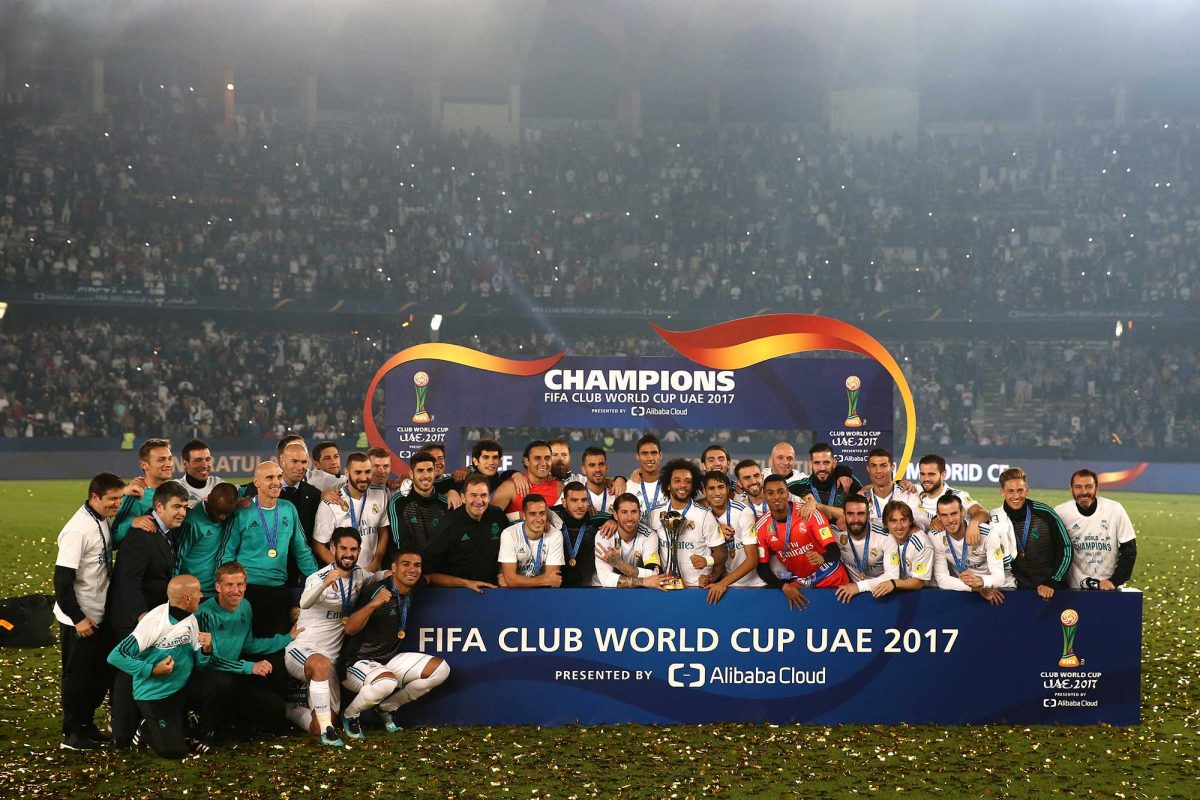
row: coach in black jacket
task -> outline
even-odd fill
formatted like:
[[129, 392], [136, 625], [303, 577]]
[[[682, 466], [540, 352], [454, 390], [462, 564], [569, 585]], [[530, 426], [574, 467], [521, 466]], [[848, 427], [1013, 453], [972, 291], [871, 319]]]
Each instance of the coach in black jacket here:
[[[178, 482], [167, 481], [155, 490], [153, 511], [148, 517], [135, 519], [118, 552], [109, 589], [106, 615], [112, 624], [115, 637], [118, 642], [132, 632], [143, 615], [166, 601], [168, 584], [176, 572], [179, 530], [188, 510], [188, 493]], [[114, 740], [118, 746], [129, 745], [141, 717], [132, 696], [132, 677], [118, 670], [112, 690], [112, 728]], [[152, 533], [143, 526], [154, 528]]]

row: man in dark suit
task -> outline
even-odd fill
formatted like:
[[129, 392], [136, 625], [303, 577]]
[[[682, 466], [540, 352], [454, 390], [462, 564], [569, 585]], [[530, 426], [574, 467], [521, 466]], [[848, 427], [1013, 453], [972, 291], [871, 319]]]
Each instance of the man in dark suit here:
[[[187, 515], [188, 492], [177, 482], [167, 481], [156, 489], [151, 514], [134, 518], [117, 557], [110, 584], [106, 612], [118, 641], [130, 634], [144, 614], [166, 601], [167, 586], [176, 572], [179, 529]], [[112, 690], [112, 729], [115, 742], [120, 746], [130, 744], [141, 716], [132, 695], [132, 677], [118, 671]]]
[[[306, 542], [312, 549], [316, 515], [323, 499], [321, 491], [306, 481], [306, 475], [310, 461], [307, 447], [302, 437], [294, 434], [281, 438], [277, 451], [276, 460], [283, 472], [283, 487], [279, 499], [286, 500], [295, 506], [298, 518], [305, 535]], [[294, 587], [304, 587], [304, 578], [293, 563], [289, 568], [288, 585]], [[252, 481], [243, 488], [243, 498], [250, 499], [257, 495], [257, 490]], [[326, 499], [332, 502], [340, 502], [341, 498], [336, 489], [329, 489]]]

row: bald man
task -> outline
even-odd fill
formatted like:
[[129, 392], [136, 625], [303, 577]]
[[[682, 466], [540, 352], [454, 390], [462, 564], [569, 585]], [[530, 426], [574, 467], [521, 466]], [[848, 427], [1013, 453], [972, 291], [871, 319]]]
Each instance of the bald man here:
[[112, 650], [108, 657], [109, 664], [133, 677], [133, 698], [145, 719], [134, 740], [135, 744], [146, 739], [157, 754], [165, 758], [180, 759], [190, 751], [207, 752], [207, 746], [189, 741], [187, 736], [186, 713], [187, 688], [194, 671], [208, 663], [211, 650], [211, 635], [201, 632], [194, 614], [201, 600], [201, 585], [193, 575], [180, 575], [170, 580], [167, 586], [167, 602], [152, 609], [143, 616], [133, 631]]
[[[276, 461], [282, 471], [282, 487], [280, 497], [295, 506], [301, 526], [311, 547], [317, 513], [322, 501], [333, 502], [338, 500], [338, 487], [323, 492], [308, 481], [308, 470], [312, 459], [303, 438], [295, 437], [282, 440], [277, 452]], [[253, 498], [257, 490], [252, 482], [243, 488], [243, 497]], [[288, 582], [301, 587], [305, 582], [297, 576], [290, 576], [297, 579]]]
[[289, 559], [293, 562], [300, 573], [307, 577], [318, 569], [293, 503], [280, 498], [283, 482], [283, 470], [275, 462], [262, 462], [256, 469], [254, 479], [255, 496], [248, 507], [239, 508], [230, 521], [228, 533], [219, 563], [237, 561], [245, 568], [247, 576], [246, 599], [250, 601], [253, 612], [253, 636], [266, 637], [287, 632], [291, 627], [292, 597], [287, 585]]

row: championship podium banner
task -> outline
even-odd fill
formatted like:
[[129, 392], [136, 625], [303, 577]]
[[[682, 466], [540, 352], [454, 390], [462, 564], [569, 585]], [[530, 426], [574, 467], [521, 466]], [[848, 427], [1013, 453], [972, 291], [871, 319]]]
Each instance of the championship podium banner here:
[[[903, 471], [915, 443], [915, 409], [904, 375], [888, 352], [865, 332], [838, 320], [806, 315], [776, 315], [737, 320], [686, 333], [654, 330], [681, 355], [673, 357], [577, 356], [561, 353], [541, 359], [513, 360], [454, 345], [434, 343], [414, 346], [391, 357], [376, 373], [364, 401], [364, 426], [372, 445], [384, 445], [403, 462], [424, 443], [444, 444], [448, 463], [463, 464], [463, 432], [470, 427], [566, 429], [721, 430], [733, 431], [775, 429], [812, 431], [817, 441], [828, 442], [839, 460], [852, 466], [865, 464], [868, 451], [881, 447], [893, 450], [893, 386], [898, 387], [905, 406], [907, 437], [897, 465]], [[858, 354], [850, 358], [789, 359], [784, 356], [817, 351], [843, 351]], [[373, 399], [380, 384], [385, 387], [385, 417], [381, 432], [375, 421]]]
[[405, 710], [413, 725], [468, 725], [745, 722], [749, 723], [1090, 724], [1136, 725], [1140, 722], [1141, 592], [1062, 591], [1046, 602], [1033, 591], [1007, 592], [1002, 606], [994, 607], [972, 594], [933, 590], [905, 593], [878, 601], [862, 595], [847, 605], [838, 604], [832, 591], [808, 591], [809, 607], [802, 612], [789, 611], [781, 592], [757, 589], [730, 590], [716, 607], [707, 604], [705, 591], [570, 589], [493, 590], [480, 595], [460, 588], [423, 590], [414, 606], [407, 639], [413, 649], [445, 658], [452, 668], [448, 684]]

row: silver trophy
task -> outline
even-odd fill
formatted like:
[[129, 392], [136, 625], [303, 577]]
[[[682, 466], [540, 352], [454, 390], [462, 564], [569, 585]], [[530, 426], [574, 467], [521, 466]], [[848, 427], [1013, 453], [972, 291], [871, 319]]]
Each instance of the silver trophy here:
[[661, 588], [669, 590], [684, 589], [685, 584], [680, 571], [678, 556], [678, 544], [680, 532], [691, 528], [695, 525], [676, 510], [669, 510], [661, 512], [659, 516], [667, 544], [663, 569], [664, 574], [670, 576], [672, 580], [662, 583]]

